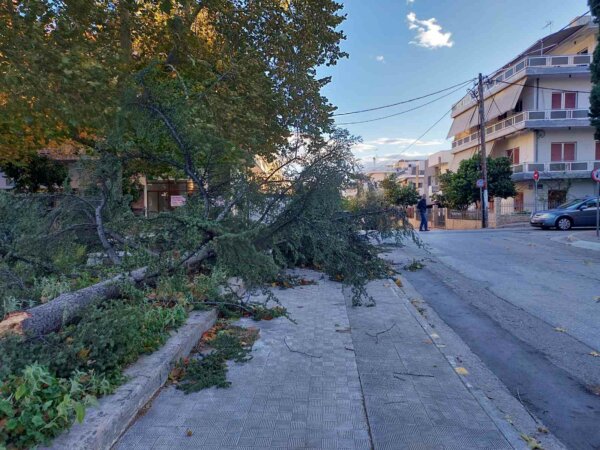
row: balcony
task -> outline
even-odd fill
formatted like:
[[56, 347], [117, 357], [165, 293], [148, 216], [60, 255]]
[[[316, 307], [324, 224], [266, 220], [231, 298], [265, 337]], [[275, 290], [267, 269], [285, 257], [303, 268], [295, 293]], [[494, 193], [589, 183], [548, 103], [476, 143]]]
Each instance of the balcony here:
[[586, 179], [591, 177], [591, 171], [600, 168], [600, 160], [592, 161], [552, 162], [525, 162], [518, 164], [512, 166], [513, 173], [512, 177], [514, 181], [528, 181], [533, 180], [533, 173], [537, 170], [540, 176], [540, 180], [545, 180], [561, 178], [579, 178]]
[[[512, 83], [524, 76], [533, 75], [555, 74], [566, 73], [585, 73], [589, 72], [589, 66], [592, 60], [592, 55], [552, 55], [548, 56], [532, 56], [526, 57], [514, 64], [492, 75], [484, 86], [484, 94], [486, 97], [506, 87], [508, 83]], [[453, 116], [473, 106], [477, 101], [470, 96], [467, 96], [453, 106], [452, 111]]]
[[[513, 115], [499, 122], [486, 126], [486, 141], [490, 141], [525, 128], [575, 127], [588, 126], [590, 125], [588, 113], [589, 109], [570, 109], [566, 110], [554, 110], [524, 111]], [[474, 146], [479, 145], [479, 130], [461, 139], [453, 141], [452, 145], [452, 149], [454, 153], [461, 151]]]

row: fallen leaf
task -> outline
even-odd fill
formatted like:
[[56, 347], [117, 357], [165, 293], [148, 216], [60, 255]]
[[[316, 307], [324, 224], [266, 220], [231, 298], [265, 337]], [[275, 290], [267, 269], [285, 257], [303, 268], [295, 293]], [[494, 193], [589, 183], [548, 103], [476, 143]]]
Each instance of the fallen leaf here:
[[597, 302], [595, 303], [600, 303], [600, 296], [596, 296], [595, 298], [594, 296], [594, 300]]
[[397, 278], [395, 280], [395, 284], [399, 287], [403, 287], [403, 283], [402, 283], [401, 279]]
[[468, 375], [469, 373], [467, 369], [463, 367], [456, 367], [455, 370], [459, 375]]
[[554, 330], [558, 332], [565, 333], [567, 332], [567, 329], [560, 327], [555, 327]]
[[534, 438], [523, 433], [520, 434], [521, 438], [527, 443], [528, 447], [532, 450], [543, 450], [543, 448], [540, 443], [539, 441], [538, 441]]
[[600, 357], [600, 353], [596, 351], [591, 351], [589, 354], [594, 357]]
[[549, 432], [549, 431], [546, 427], [540, 426], [537, 428], [538, 432], [546, 434], [550, 433]]
[[188, 429], [186, 432], [186, 435], [189, 437], [191, 437], [193, 434], [192, 430]]

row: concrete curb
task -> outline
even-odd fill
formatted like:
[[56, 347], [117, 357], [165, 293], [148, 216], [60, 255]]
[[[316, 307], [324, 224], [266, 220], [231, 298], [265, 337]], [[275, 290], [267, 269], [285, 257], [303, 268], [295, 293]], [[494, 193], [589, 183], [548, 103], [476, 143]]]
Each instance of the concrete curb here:
[[573, 246], [579, 248], [597, 251], [600, 251], [600, 242], [595, 242], [587, 240], [579, 239], [576, 235], [572, 234], [565, 237], [562, 236], [558, 237], [551, 238], [552, 241], [558, 242], [567, 245]]
[[105, 450], [110, 449], [135, 418], [142, 407], [151, 400], [159, 389], [164, 385], [175, 362], [189, 354], [204, 332], [214, 325], [217, 317], [216, 310], [192, 313], [185, 324], [173, 334], [162, 348], [151, 354], [142, 357], [124, 372], [129, 381], [117, 389], [114, 394], [102, 398], [97, 406], [90, 408], [81, 424], [76, 423], [66, 432], [56, 438], [50, 447], [44, 450]]
[[[460, 379], [483, 409], [495, 424], [500, 432], [511, 446], [515, 449], [524, 450], [529, 448], [527, 444], [521, 438], [519, 430], [511, 423], [506, 418], [488, 398], [482, 390], [470, 383], [467, 377], [460, 375]], [[445, 345], [441, 344], [441, 337], [430, 324], [426, 318], [421, 315], [410, 301], [410, 299], [420, 301], [423, 305], [428, 306], [425, 300], [405, 277], [400, 277], [403, 285], [400, 289], [395, 283], [391, 283], [391, 288], [396, 294], [399, 299], [404, 302], [411, 315], [413, 316], [430, 337], [431, 340], [452, 367], [456, 369], [457, 365], [455, 358], [445, 351]], [[547, 448], [560, 449], [566, 448], [554, 437], [552, 437], [553, 445]], [[454, 338], [460, 341], [466, 350], [468, 347], [456, 333]], [[436, 313], [431, 308], [427, 307], [427, 314], [431, 316]], [[453, 332], [449, 327], [443, 333]], [[479, 359], [474, 353], [473, 357]]]

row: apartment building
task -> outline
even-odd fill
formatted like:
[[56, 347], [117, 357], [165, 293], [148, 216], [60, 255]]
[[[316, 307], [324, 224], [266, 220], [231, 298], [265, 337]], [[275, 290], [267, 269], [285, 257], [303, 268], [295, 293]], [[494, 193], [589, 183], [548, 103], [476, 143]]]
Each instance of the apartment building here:
[[451, 150], [446, 150], [430, 154], [426, 162], [425, 175], [425, 193], [430, 197], [435, 194], [441, 194], [440, 182], [439, 177], [450, 170], [457, 171], [450, 168], [453, 161], [453, 155]]
[[[600, 143], [594, 140], [594, 130], [588, 117], [591, 84], [590, 65], [597, 42], [598, 27], [588, 15], [573, 21], [565, 28], [541, 39], [487, 78], [484, 93], [486, 144], [486, 154], [493, 157], [508, 156], [513, 162], [513, 179], [516, 183], [518, 194], [512, 201], [516, 208], [535, 203], [533, 173], [539, 171], [538, 200], [543, 205], [553, 206], [567, 199], [593, 194], [595, 186], [590, 177], [591, 171], [600, 166]], [[479, 151], [479, 117], [476, 100], [469, 93], [452, 107], [453, 122], [447, 137], [453, 137], [451, 167], [453, 171], [461, 160], [469, 158]]]
[[396, 179], [400, 184], [414, 186], [421, 196], [426, 193], [426, 180], [425, 173], [427, 160], [407, 159], [400, 159], [394, 163], [392, 167], [394, 170]]

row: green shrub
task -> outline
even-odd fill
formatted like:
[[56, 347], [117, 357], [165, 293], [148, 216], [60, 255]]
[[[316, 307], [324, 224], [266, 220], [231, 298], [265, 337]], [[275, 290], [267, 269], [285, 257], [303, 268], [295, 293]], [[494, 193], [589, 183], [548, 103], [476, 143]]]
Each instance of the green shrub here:
[[71, 379], [61, 379], [51, 374], [46, 367], [36, 364], [25, 367], [20, 376], [12, 376], [4, 382], [0, 383], [0, 447], [29, 448], [38, 444], [47, 442], [71, 424], [75, 418], [81, 422], [84, 418], [86, 406], [94, 403], [96, 395], [102, 395], [110, 392], [110, 384], [106, 379], [97, 376], [92, 372], [76, 372]]

